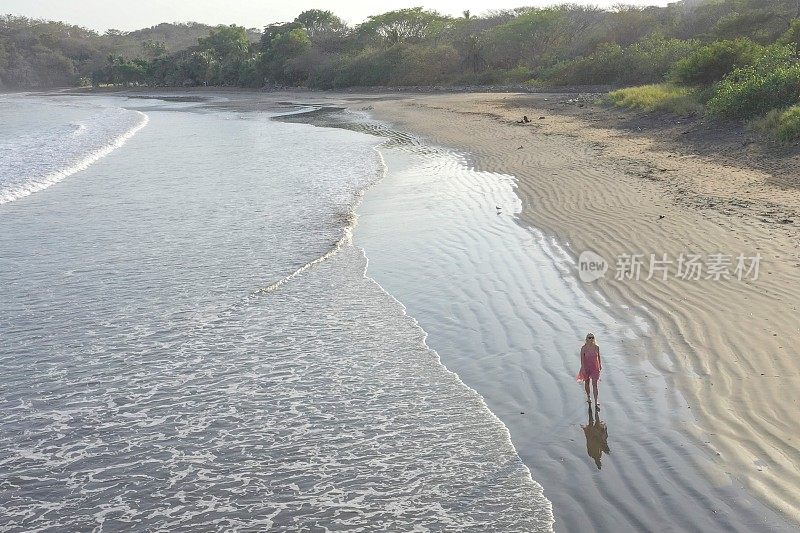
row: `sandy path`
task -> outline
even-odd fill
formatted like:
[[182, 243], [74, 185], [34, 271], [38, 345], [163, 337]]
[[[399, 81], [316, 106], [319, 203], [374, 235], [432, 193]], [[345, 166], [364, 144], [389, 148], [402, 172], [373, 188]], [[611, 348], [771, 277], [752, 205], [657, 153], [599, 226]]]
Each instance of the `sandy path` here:
[[[797, 223], [784, 220], [800, 211], [799, 191], [775, 185], [786, 180], [759, 172], [724, 165], [709, 158], [654, 151], [646, 140], [626, 138], [609, 129], [587, 128], [579, 118], [553, 115], [544, 95], [462, 94], [454, 95], [425, 95], [370, 102], [376, 117], [426, 137], [436, 143], [469, 151], [478, 169], [516, 175], [524, 206], [523, 219], [567, 242], [576, 258], [585, 249], [594, 250], [610, 263], [609, 273], [591, 287], [610, 300], [645, 310], [651, 333], [628, 344], [630, 361], [648, 359], [684, 397], [697, 422], [682, 428], [719, 467], [718, 471], [739, 480], [765, 502], [800, 523], [800, 502], [795, 498], [800, 485], [800, 437], [795, 420], [800, 396], [800, 359], [794, 346], [800, 334], [800, 264]], [[681, 253], [761, 255], [760, 276], [756, 281], [614, 280], [616, 256], [636, 253], [666, 255], [675, 260]], [[516, 124], [524, 112], [534, 121], [530, 125]]]

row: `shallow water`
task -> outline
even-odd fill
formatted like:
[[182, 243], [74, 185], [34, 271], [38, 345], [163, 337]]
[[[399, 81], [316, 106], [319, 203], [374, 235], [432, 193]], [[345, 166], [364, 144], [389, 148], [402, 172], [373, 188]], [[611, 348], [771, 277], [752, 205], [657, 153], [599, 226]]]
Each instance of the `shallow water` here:
[[[271, 528], [277, 530], [460, 530], [547, 531], [553, 522], [550, 504], [513, 448], [506, 429], [476, 394], [442, 366], [425, 344], [425, 334], [396, 300], [363, 274], [368, 260], [344, 238], [358, 195], [382, 170], [374, 138], [366, 134], [270, 121], [271, 113], [236, 113], [148, 100], [27, 97], [24, 120], [3, 100], [3, 112], [35, 139], [40, 127], [48, 163], [34, 173], [11, 173], [31, 166], [28, 149], [6, 158], [0, 180], [9, 191], [34, 182], [0, 207], [0, 385], [0, 528], [10, 530]], [[108, 136], [56, 155], [52, 149], [52, 136], [71, 135], [70, 124], [84, 116], [98, 117]], [[138, 117], [147, 115], [146, 126], [114, 145], [120, 116]], [[58, 160], [62, 169], [113, 144], [86, 169], [51, 180]], [[270, 291], [263, 291], [339, 246], [338, 252]]]

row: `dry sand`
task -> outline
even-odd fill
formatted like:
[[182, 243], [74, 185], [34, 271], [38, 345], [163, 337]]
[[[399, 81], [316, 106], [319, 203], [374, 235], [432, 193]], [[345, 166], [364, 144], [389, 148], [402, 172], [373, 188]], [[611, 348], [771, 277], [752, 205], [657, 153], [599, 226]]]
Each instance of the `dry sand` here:
[[[555, 95], [454, 94], [446, 95], [419, 95], [363, 102], [376, 117], [441, 144], [471, 153], [478, 169], [515, 175], [524, 206], [523, 219], [566, 242], [576, 258], [584, 250], [594, 250], [612, 264], [608, 275], [593, 285], [604, 298], [646, 310], [651, 333], [628, 346], [631, 361], [648, 359], [684, 397], [697, 422], [682, 429], [697, 445], [707, 448], [719, 471], [733, 476], [760, 499], [795, 522], [800, 524], [800, 432], [796, 422], [800, 406], [800, 354], [797, 349], [800, 334], [800, 235], [800, 194], [791, 161], [768, 173], [749, 161], [737, 164], [736, 154], [691, 153], [668, 147], [655, 135], [634, 135], [603, 125], [603, 117], [584, 118], [578, 113], [553, 113], [554, 103], [569, 98]], [[762, 255], [758, 281], [614, 280], [614, 259], [621, 254], [667, 254], [674, 259], [681, 253], [734, 254]], [[516, 123], [524, 113], [533, 121], [529, 124]]]

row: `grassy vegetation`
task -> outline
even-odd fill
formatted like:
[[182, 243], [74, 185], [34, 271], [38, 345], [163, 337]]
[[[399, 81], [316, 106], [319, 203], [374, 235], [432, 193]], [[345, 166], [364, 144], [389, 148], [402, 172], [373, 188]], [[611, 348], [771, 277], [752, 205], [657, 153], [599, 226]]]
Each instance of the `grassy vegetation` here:
[[668, 111], [680, 115], [703, 114], [704, 108], [697, 91], [691, 88], [683, 87], [662, 83], [620, 89], [609, 93], [608, 100], [616, 106], [637, 109], [650, 112], [655, 111]]
[[777, 133], [780, 123], [780, 119], [785, 110], [786, 109], [773, 109], [764, 115], [750, 119], [747, 123], [748, 129], [758, 131], [772, 137], [777, 138]]
[[751, 120], [749, 123], [750, 128], [764, 133], [769, 136], [784, 142], [792, 142], [800, 139], [800, 105], [796, 105], [786, 109], [773, 109], [765, 115]]

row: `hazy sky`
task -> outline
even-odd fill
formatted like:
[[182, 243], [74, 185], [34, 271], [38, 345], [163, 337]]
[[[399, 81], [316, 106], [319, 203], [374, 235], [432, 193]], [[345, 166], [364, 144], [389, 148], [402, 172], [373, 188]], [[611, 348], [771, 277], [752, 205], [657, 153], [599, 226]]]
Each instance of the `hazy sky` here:
[[[360, 22], [370, 15], [401, 8], [422, 6], [455, 16], [467, 8], [476, 14], [492, 9], [509, 8], [530, 5], [542, 6], [563, 3], [555, 0], [379, 0], [370, 2], [362, 0], [342, 0], [337, 2], [313, 0], [276, 1], [260, 0], [0, 0], [0, 14], [10, 14], [64, 21], [102, 31], [110, 28], [129, 30], [152, 26], [160, 22], [193, 21], [211, 24], [237, 24], [249, 27], [261, 27], [269, 23], [292, 20], [301, 11], [314, 8], [331, 10], [351, 24]], [[647, 5], [666, 5], [670, 0], [624, 0], [624, 4]], [[576, 3], [606, 6], [617, 4], [621, 0], [572, 0]]]

